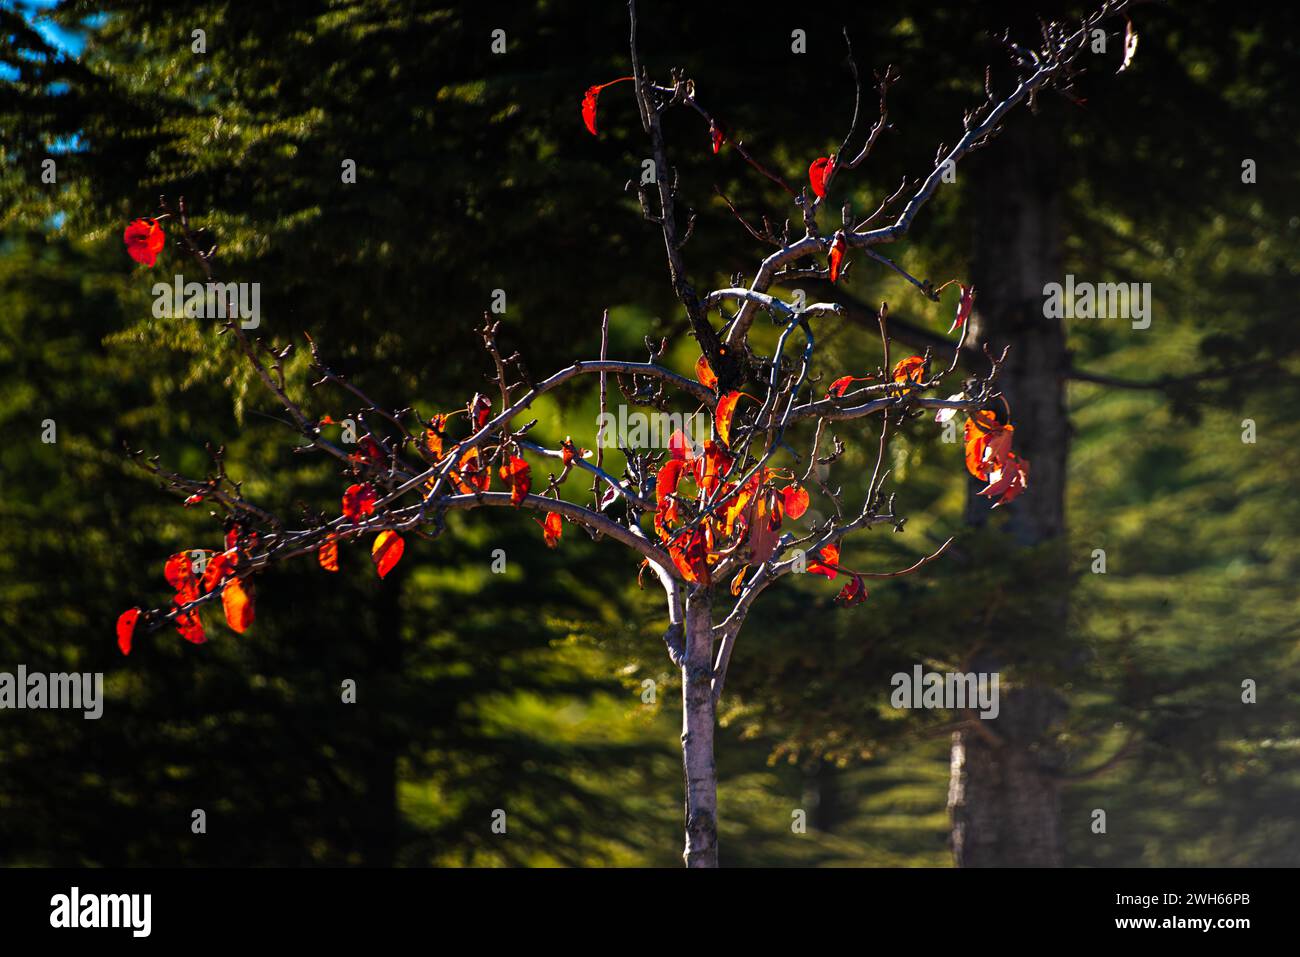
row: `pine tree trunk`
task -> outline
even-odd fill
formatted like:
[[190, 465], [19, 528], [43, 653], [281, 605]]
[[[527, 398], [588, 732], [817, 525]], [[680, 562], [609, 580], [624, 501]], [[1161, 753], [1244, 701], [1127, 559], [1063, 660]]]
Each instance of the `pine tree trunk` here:
[[[1068, 358], [1062, 321], [1044, 317], [1044, 283], [1062, 280], [1060, 194], [1056, 176], [1056, 136], [1044, 117], [1019, 116], [971, 167], [976, 215], [976, 247], [972, 277], [978, 291], [971, 333], [977, 343], [987, 343], [995, 356], [1012, 347], [998, 383], [1010, 404], [1017, 452], [1030, 462], [1029, 489], [1007, 511], [1008, 547], [1035, 548], [1035, 580], [1008, 583], [1035, 606], [1033, 642], [1039, 647], [1062, 647], [1067, 639], [1068, 573], [1065, 551], [1065, 475], [1069, 435], [1064, 389]], [[1001, 688], [1001, 714], [981, 728], [954, 733], [949, 798], [954, 856], [958, 866], [1061, 866], [1064, 858], [1060, 819], [1057, 754], [1050, 741], [1050, 728], [1064, 715], [1064, 701], [1052, 689], [1033, 685], [1007, 688]], [[1002, 633], [996, 620], [986, 638], [986, 651], [971, 664], [972, 670], [1000, 672], [1015, 660], [997, 643]], [[991, 502], [974, 494], [983, 484], [975, 483], [968, 498], [967, 521], [978, 526], [988, 521]]]
[[710, 593], [701, 589], [690, 596], [686, 604], [685, 657], [682, 668], [683, 714], [682, 744], [685, 780], [685, 862], [687, 867], [718, 867], [716, 770], [714, 758], [714, 738], [715, 716], [711, 684], [713, 642]]

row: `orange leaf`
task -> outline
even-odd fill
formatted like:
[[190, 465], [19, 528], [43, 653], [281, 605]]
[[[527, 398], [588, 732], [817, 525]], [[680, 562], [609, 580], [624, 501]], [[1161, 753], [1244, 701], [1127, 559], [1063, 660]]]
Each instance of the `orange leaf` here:
[[241, 579], [236, 578], [228, 581], [222, 592], [222, 603], [227, 623], [231, 629], [240, 634], [245, 632], [254, 619], [254, 609], [252, 599], [245, 590]]
[[810, 504], [810, 496], [806, 489], [796, 483], [786, 487], [782, 493], [784, 502], [785, 512], [790, 518], [796, 520], [804, 514]]
[[724, 477], [730, 470], [735, 459], [712, 440], [707, 440], [704, 445], [704, 454], [696, 461], [695, 468], [696, 483], [708, 496], [712, 496]]
[[1001, 425], [992, 411], [979, 409], [965, 424], [964, 430], [965, 448], [965, 464], [971, 475], [983, 481], [989, 481], [990, 473], [999, 469], [1003, 459], [1010, 450], [1014, 428], [1009, 424]]
[[812, 191], [818, 198], [824, 198], [826, 193], [826, 184], [834, 169], [835, 160], [833, 156], [817, 158], [809, 167], [809, 180]]
[[139, 616], [139, 608], [132, 608], [122, 613], [117, 620], [116, 629], [118, 647], [124, 655], [129, 655], [131, 650], [133, 635]]
[[838, 566], [840, 559], [840, 550], [837, 544], [832, 543], [821, 548], [817, 554], [817, 559], [808, 565], [806, 573], [823, 575], [832, 580], [837, 576], [837, 570], [833, 566]]
[[200, 583], [193, 570], [191, 555], [189, 551], [174, 554], [167, 560], [164, 570], [165, 577], [176, 591], [175, 599], [178, 604], [187, 603], [199, 597], [200, 593]]
[[716, 390], [717, 386], [717, 378], [710, 366], [706, 356], [701, 355], [697, 361], [695, 366], [695, 370], [698, 381], [710, 389]]
[[499, 468], [500, 476], [511, 486], [511, 503], [517, 507], [521, 505], [531, 486], [531, 476], [530, 467], [526, 461], [517, 456], [511, 455], [507, 463]]
[[685, 461], [678, 459], [669, 459], [658, 471], [655, 485], [656, 503], [661, 505], [669, 495], [675, 493], [685, 466]]
[[356, 522], [363, 517], [374, 513], [374, 505], [377, 498], [376, 492], [372, 484], [353, 484], [345, 492], [342, 498], [342, 514], [351, 521]]
[[734, 596], [739, 596], [743, 589], [744, 579], [749, 566], [747, 565], [741, 567], [731, 583], [729, 591]]
[[404, 541], [400, 535], [391, 530], [385, 530], [377, 535], [372, 546], [372, 558], [375, 562], [379, 577], [384, 578], [398, 562], [404, 553]]
[[230, 574], [233, 569], [237, 555], [236, 550], [232, 549], [214, 556], [208, 563], [202, 581], [202, 590], [206, 592], [210, 591], [226, 577]]
[[332, 539], [322, 544], [318, 551], [318, 560], [321, 567], [327, 571], [332, 572], [339, 572], [338, 555], [338, 542]]
[[448, 417], [444, 414], [436, 414], [430, 418], [429, 426], [425, 432], [425, 446], [429, 453], [436, 459], [440, 459], [443, 454], [443, 445], [445, 434], [445, 425]]
[[132, 259], [149, 267], [154, 265], [158, 255], [164, 247], [166, 237], [161, 225], [154, 219], [139, 218], [131, 222], [124, 231], [123, 240]]
[[843, 232], [839, 231], [835, 235], [829, 248], [829, 278], [832, 283], [836, 282], [841, 272], [843, 260], [847, 244]]
[[686, 580], [693, 583], [710, 584], [711, 576], [708, 560], [708, 550], [706, 537], [701, 529], [695, 529], [685, 547], [675, 543], [669, 547], [669, 552], [676, 566]]
[[548, 512], [544, 522], [537, 522], [543, 528], [545, 544], [552, 549], [557, 547], [562, 535], [562, 516], [555, 512]]
[[910, 380], [920, 384], [924, 378], [924, 367], [927, 361], [923, 356], [913, 355], [898, 362], [895, 366], [892, 373], [893, 381], [901, 383]]
[[855, 377], [846, 375], [836, 379], [832, 383], [830, 388], [827, 393], [827, 397], [842, 397], [847, 391], [849, 387], [854, 381], [858, 381]]
[[478, 447], [473, 447], [464, 453], [458, 463], [459, 470], [453, 469], [450, 474], [459, 492], [463, 494], [472, 494], [476, 491], [485, 491], [490, 487], [491, 475], [489, 470], [480, 467], [481, 458]]
[[175, 625], [179, 634], [188, 641], [197, 644], [204, 643], [206, 638], [203, 626], [197, 611], [191, 611], [178, 614], [175, 619]]
[[717, 432], [725, 444], [730, 445], [730, 433], [736, 405], [741, 395], [737, 390], [727, 393], [719, 398], [715, 411], [715, 421]]

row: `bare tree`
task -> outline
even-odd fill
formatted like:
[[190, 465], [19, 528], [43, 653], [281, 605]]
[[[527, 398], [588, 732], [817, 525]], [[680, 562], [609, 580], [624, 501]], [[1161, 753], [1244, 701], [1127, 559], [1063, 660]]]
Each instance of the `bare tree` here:
[[[655, 166], [654, 184], [640, 191], [643, 213], [662, 230], [672, 286], [702, 351], [695, 380], [662, 365], [666, 343], [650, 343], [645, 361], [608, 358], [608, 313], [599, 358], [579, 360], [541, 380], [532, 378], [520, 353], [502, 354], [498, 323], [486, 317], [480, 332], [496, 397], [476, 395], [465, 404], [466, 428], [454, 429], [451, 413], [423, 417], [415, 408], [386, 408], [331, 366], [309, 338], [315, 385], [336, 388], [358, 405], [348, 416], [362, 432], [351, 451], [324, 436], [333, 419], [313, 417], [289, 396], [283, 364], [294, 348], [253, 340], [233, 317], [222, 327], [285, 411], [302, 450], [333, 457], [351, 479], [338, 518], [307, 512], [296, 528], [247, 499], [224, 465], [222, 448], [210, 449], [214, 469], [202, 479], [177, 474], [137, 451], [131, 457], [190, 502], [217, 505], [226, 523], [223, 549], [171, 556], [166, 571], [177, 595], [167, 608], [128, 610], [118, 622], [119, 642], [128, 653], [135, 632], [173, 625], [192, 642], [205, 640], [199, 609], [220, 597], [231, 626], [242, 631], [253, 618], [248, 579], [276, 562], [309, 555], [336, 571], [338, 545], [373, 535], [372, 553], [381, 576], [401, 557], [405, 534], [434, 539], [443, 531], [446, 512], [493, 506], [541, 511], [547, 544], [558, 545], [565, 521], [632, 551], [663, 588], [667, 619], [662, 641], [682, 680], [685, 790], [685, 860], [688, 866], [717, 866], [718, 856], [716, 779], [713, 741], [716, 711], [737, 640], [757, 597], [779, 578], [803, 570], [848, 580], [836, 599], [850, 605], [866, 599], [865, 579], [910, 575], [944, 552], [946, 542], [907, 569], [868, 572], [842, 566], [838, 546], [847, 535], [879, 525], [904, 527], [887, 487], [889, 439], [903, 420], [931, 411], [940, 421], [965, 412], [967, 469], [988, 483], [985, 496], [1007, 503], [1026, 488], [1028, 464], [1011, 449], [1010, 407], [996, 386], [1002, 355], [985, 354], [985, 371], [967, 375], [946, 399], [931, 394], [955, 375], [963, 351], [975, 290], [961, 283], [950, 362], [926, 352], [891, 363], [887, 305], [878, 309], [882, 354], [875, 372], [836, 378], [827, 392], [815, 386], [816, 326], [843, 314], [838, 303], [785, 301], [769, 290], [800, 279], [836, 281], [850, 269], [853, 251], [904, 276], [924, 296], [937, 302], [944, 287], [911, 276], [875, 248], [904, 238], [915, 216], [965, 156], [989, 141], [1009, 112], [1049, 88], [1069, 92], [1076, 61], [1100, 22], [1124, 10], [1128, 0], [1111, 0], [1076, 26], [1044, 25], [1041, 43], [1032, 48], [1003, 40], [1019, 73], [1014, 89], [997, 99], [986, 76], [986, 99], [966, 113], [956, 146], [940, 149], [927, 176], [904, 183], [868, 216], [857, 221], [846, 204], [832, 227], [818, 221], [834, 181], [864, 163], [888, 122], [887, 93], [898, 78], [891, 68], [876, 76], [880, 114], [869, 130], [859, 131], [861, 89], [840, 151], [811, 165], [809, 185], [796, 190], [725, 133], [725, 128], [701, 103], [693, 80], [675, 69], [666, 83], [653, 80], [638, 62], [635, 1], [630, 0], [632, 86]], [[679, 185], [667, 153], [660, 117], [678, 106], [694, 110], [709, 127], [715, 150], [728, 146], [790, 194], [803, 233], [740, 221], [751, 235], [774, 246], [749, 280], [699, 295], [688, 278], [683, 252], [694, 228], [694, 215], [678, 212]], [[603, 466], [608, 433], [597, 435], [595, 461], [570, 439], [553, 449], [529, 439], [537, 419], [521, 421], [536, 399], [588, 376], [598, 377], [602, 421], [612, 376], [631, 405], [708, 410], [711, 435], [701, 443], [675, 432], [663, 450], [619, 445], [625, 464], [617, 476]], [[863, 500], [850, 502], [830, 476], [845, 447], [833, 431], [837, 424], [872, 417], [881, 421], [876, 460]], [[183, 199], [174, 210], [165, 202], [138, 240], [149, 243], [158, 220], [172, 219], [179, 243], [213, 280], [216, 254], [191, 228]], [[762, 312], [781, 328], [773, 355], [760, 355], [751, 345], [750, 328]], [[593, 134], [599, 91], [617, 81], [588, 89], [582, 112]], [[825, 503], [826, 517], [794, 525], [808, 510], [811, 489]], [[587, 492], [566, 484], [576, 470], [592, 478]], [[544, 483], [534, 483], [534, 462], [550, 460]], [[494, 474], [508, 490], [492, 490]]]

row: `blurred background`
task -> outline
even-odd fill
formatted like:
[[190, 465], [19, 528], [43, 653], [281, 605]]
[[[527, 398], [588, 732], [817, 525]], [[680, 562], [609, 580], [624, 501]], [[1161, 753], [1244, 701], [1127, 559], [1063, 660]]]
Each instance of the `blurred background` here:
[[[473, 333], [496, 288], [508, 293], [502, 340], [538, 375], [599, 351], [601, 310], [611, 309], [611, 357], [644, 358], [643, 337], [670, 337], [669, 365], [688, 375], [698, 353], [669, 287], [660, 234], [624, 189], [648, 151], [626, 86], [604, 92], [597, 138], [579, 120], [583, 90], [629, 72], [625, 6], [556, 1], [509, 5], [384, 2], [6, 2], [0, 21], [0, 670], [106, 672], [105, 717], [42, 710], [0, 713], [0, 862], [9, 865], [679, 865], [681, 844], [680, 692], [663, 647], [660, 593], [637, 589], [634, 559], [571, 528], [553, 552], [527, 514], [454, 514], [437, 542], [410, 541], [403, 562], [381, 583], [361, 548], [344, 549], [339, 576], [303, 560], [260, 575], [257, 622], [240, 638], [211, 616], [202, 647], [161, 630], [119, 654], [112, 624], [125, 607], [166, 603], [165, 557], [220, 541], [220, 522], [166, 492], [122, 455], [123, 442], [188, 475], [206, 471], [205, 443], [222, 444], [249, 497], [291, 517], [300, 502], [333, 514], [342, 480], [335, 466], [295, 453], [273, 402], [209, 323], [153, 318], [151, 286], [190, 266], [170, 243], [151, 272], [129, 260], [121, 242], [126, 223], [181, 195], [219, 250], [223, 279], [262, 283], [262, 335], [282, 345], [309, 331], [329, 359], [379, 401], [432, 413], [461, 407], [491, 368]], [[959, 543], [920, 575], [875, 583], [865, 605], [834, 607], [838, 583], [797, 580], [762, 597], [732, 660], [718, 743], [722, 863], [737, 866], [937, 866], [968, 865], [1292, 865], [1300, 858], [1300, 689], [1296, 592], [1300, 223], [1295, 7], [1222, 3], [1138, 5], [1139, 52], [1122, 75], [1122, 19], [1068, 96], [1046, 95], [967, 161], [890, 254], [914, 274], [979, 287], [968, 368], [983, 371], [979, 347], [1012, 345], [1005, 381], [1032, 487], [1014, 506], [989, 514], [929, 416], [909, 424], [889, 465], [906, 529], [850, 541], [846, 565], [902, 568], [952, 534]], [[997, 35], [1036, 42], [1036, 15], [1078, 18], [1088, 4], [873, 3], [755, 15], [743, 5], [640, 4], [641, 56], [657, 77], [680, 65], [728, 132], [795, 184], [843, 139], [855, 101], [842, 27], [864, 77], [863, 125], [876, 120], [871, 71], [897, 67], [887, 130], [867, 164], [834, 184], [861, 217], [960, 136], [962, 111], [1015, 81]], [[685, 258], [698, 289], [749, 276], [763, 254], [716, 193], [753, 222], [795, 215], [786, 195], [725, 147], [715, 156], [697, 116], [678, 110], [666, 122], [684, 200], [699, 216]], [[819, 375], [867, 374], [881, 363], [873, 308], [889, 300], [898, 350], [949, 352], [953, 291], [936, 305], [861, 255], [834, 294], [854, 308], [820, 330]], [[918, 663], [940, 671], [993, 666], [1008, 682], [999, 751], [949, 713], [892, 710], [889, 677]], [[1042, 317], [1042, 285], [1076, 281], [1151, 283], [1151, 323]], [[594, 445], [595, 391], [579, 389], [537, 406], [540, 437]], [[835, 475], [851, 497], [866, 484], [879, 435], [868, 422], [838, 431], [848, 447]], [[304, 360], [292, 360], [289, 390], [317, 416], [349, 408], [343, 397], [310, 390]], [[495, 808], [509, 811], [508, 836], [489, 830]], [[208, 834], [191, 834], [192, 809], [206, 809]], [[345, 678], [358, 682], [357, 705], [339, 703]], [[343, 160], [356, 161], [356, 184], [341, 183]]]

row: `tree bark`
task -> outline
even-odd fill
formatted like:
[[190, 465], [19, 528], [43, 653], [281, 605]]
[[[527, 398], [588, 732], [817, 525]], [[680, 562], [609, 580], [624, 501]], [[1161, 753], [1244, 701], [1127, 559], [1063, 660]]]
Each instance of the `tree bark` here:
[[[976, 241], [972, 278], [978, 292], [970, 335], [997, 355], [1012, 347], [998, 382], [1008, 401], [1015, 429], [1014, 449], [1031, 463], [1029, 490], [1007, 509], [1008, 547], [1035, 548], [1035, 580], [1010, 582], [1008, 590], [1034, 602], [1034, 634], [1028, 637], [1038, 647], [1062, 648], [1067, 638], [1068, 572], [1065, 549], [1065, 476], [1070, 428], [1064, 399], [1068, 359], [1063, 322], [1044, 317], [1044, 283], [1062, 280], [1060, 189], [1056, 179], [1056, 137], [1042, 116], [1016, 118], [972, 167]], [[1051, 688], [1031, 684], [1008, 688], [1003, 677], [999, 718], [953, 735], [949, 800], [954, 858], [959, 867], [1060, 866], [1064, 862], [1058, 781], [1059, 761], [1049, 733], [1065, 712], [1064, 700]], [[970, 664], [975, 671], [1001, 672], [1008, 665], [1020, 664], [999, 639], [1008, 635], [995, 619], [985, 637], [985, 651]], [[987, 523], [991, 502], [974, 494], [983, 483], [971, 484], [966, 520], [976, 526]]]
[[710, 592], [701, 589], [689, 596], [686, 604], [685, 655], [682, 667], [683, 713], [682, 745], [685, 781], [685, 844], [684, 859], [687, 867], [718, 867], [716, 769], [714, 755], [715, 714], [712, 689], [712, 652], [713, 640]]

